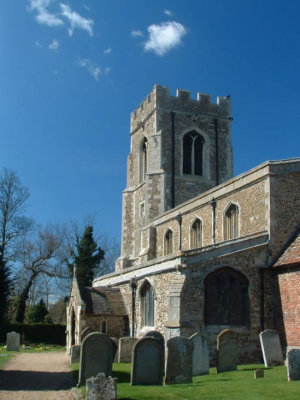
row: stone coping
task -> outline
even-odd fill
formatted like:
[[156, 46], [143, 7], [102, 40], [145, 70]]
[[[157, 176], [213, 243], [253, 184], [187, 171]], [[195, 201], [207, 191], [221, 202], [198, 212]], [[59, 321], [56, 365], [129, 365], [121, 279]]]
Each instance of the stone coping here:
[[269, 235], [267, 231], [263, 231], [255, 234], [251, 234], [241, 238], [238, 238], [216, 244], [211, 245], [195, 250], [181, 251], [165, 257], [158, 258], [136, 266], [130, 267], [121, 271], [108, 274], [98, 278], [93, 281], [93, 287], [110, 285], [111, 286], [129, 283], [132, 278], [141, 279], [147, 276], [178, 270], [183, 263], [185, 265], [188, 259], [191, 266], [196, 263], [210, 259], [246, 250], [250, 248], [265, 246], [268, 243]]

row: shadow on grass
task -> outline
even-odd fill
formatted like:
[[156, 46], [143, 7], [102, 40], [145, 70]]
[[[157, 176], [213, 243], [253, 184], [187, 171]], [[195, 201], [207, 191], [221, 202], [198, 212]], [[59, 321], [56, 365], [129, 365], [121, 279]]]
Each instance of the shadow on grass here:
[[130, 381], [130, 373], [122, 371], [113, 371], [113, 377], [116, 377], [118, 379], [118, 383], [129, 383]]
[[40, 372], [34, 371], [0, 370], [0, 390], [14, 391], [21, 390], [27, 391], [59, 390], [65, 390], [69, 389], [74, 386], [75, 382], [74, 376], [73, 372]]

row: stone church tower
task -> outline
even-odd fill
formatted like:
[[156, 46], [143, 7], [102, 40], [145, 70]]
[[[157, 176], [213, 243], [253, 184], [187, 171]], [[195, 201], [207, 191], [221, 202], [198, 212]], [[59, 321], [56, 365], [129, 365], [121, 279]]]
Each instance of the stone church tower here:
[[206, 94], [198, 93], [197, 100], [191, 100], [189, 91], [177, 90], [176, 97], [170, 96], [168, 88], [157, 85], [138, 108], [131, 114], [130, 149], [127, 168], [127, 186], [123, 193], [122, 228], [122, 240], [121, 255], [116, 265], [116, 271], [153, 259], [155, 255], [156, 232], [151, 226], [152, 221], [163, 213], [232, 178], [233, 172], [232, 160], [230, 98], [226, 97], [217, 97], [217, 104], [211, 103], [210, 96]]

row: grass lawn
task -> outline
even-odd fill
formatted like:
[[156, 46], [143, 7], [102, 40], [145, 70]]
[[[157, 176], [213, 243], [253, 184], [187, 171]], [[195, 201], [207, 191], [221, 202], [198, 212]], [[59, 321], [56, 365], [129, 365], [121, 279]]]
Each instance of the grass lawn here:
[[[238, 367], [238, 371], [217, 374], [215, 368], [211, 368], [209, 375], [193, 377], [193, 384], [172, 385], [166, 386], [130, 386], [130, 364], [115, 363], [113, 366], [113, 376], [118, 377], [118, 399], [129, 400], [151, 400], [165, 399], [174, 400], [234, 400], [300, 400], [300, 381], [288, 382], [287, 377], [286, 367], [282, 366], [269, 368], [266, 368], [262, 365], [242, 365]], [[264, 369], [265, 377], [260, 379], [254, 379], [254, 369]], [[82, 391], [85, 395], [85, 387], [81, 386]], [[73, 368], [78, 370], [78, 363]]]

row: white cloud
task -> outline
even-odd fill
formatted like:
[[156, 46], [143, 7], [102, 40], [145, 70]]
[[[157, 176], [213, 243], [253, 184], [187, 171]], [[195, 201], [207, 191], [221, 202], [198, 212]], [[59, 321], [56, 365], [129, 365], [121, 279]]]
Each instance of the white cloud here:
[[59, 42], [57, 40], [53, 40], [49, 45], [48, 48], [51, 50], [57, 50], [59, 47]]
[[110, 72], [111, 68], [110, 67], [107, 67], [104, 69], [104, 73], [107, 74]]
[[143, 37], [143, 33], [139, 30], [132, 30], [131, 32], [131, 36], [136, 37]]
[[108, 49], [105, 49], [103, 53], [106, 54], [110, 54], [112, 51], [112, 49], [110, 48], [106, 48]]
[[170, 10], [166, 9], [164, 10], [164, 14], [169, 15], [167, 16], [171, 17], [175, 14]]
[[101, 73], [101, 68], [95, 63], [88, 59], [81, 59], [81, 57], [78, 61], [78, 65], [83, 68], [85, 68], [97, 82]]
[[68, 30], [70, 37], [73, 33], [75, 28], [86, 30], [92, 37], [93, 33], [93, 28], [94, 21], [91, 19], [87, 19], [83, 17], [79, 14], [71, 10], [71, 8], [67, 5], [61, 3], [60, 6], [62, 12], [61, 15], [65, 17], [69, 22], [70, 23], [70, 27]]
[[42, 48], [42, 46], [39, 41], [35, 41], [35, 45], [40, 48]]
[[177, 46], [182, 43], [182, 38], [187, 32], [186, 28], [181, 24], [174, 21], [164, 22], [159, 25], [152, 24], [148, 27], [149, 37], [147, 41], [144, 46], [145, 51], [153, 51], [157, 55], [162, 56], [166, 53], [173, 48]]
[[37, 14], [35, 18], [36, 19], [38, 23], [43, 24], [49, 26], [59, 26], [64, 24], [63, 20], [56, 14], [50, 13], [47, 9], [52, 2], [57, 0], [29, 0], [30, 2], [30, 10], [35, 12], [36, 10]]

